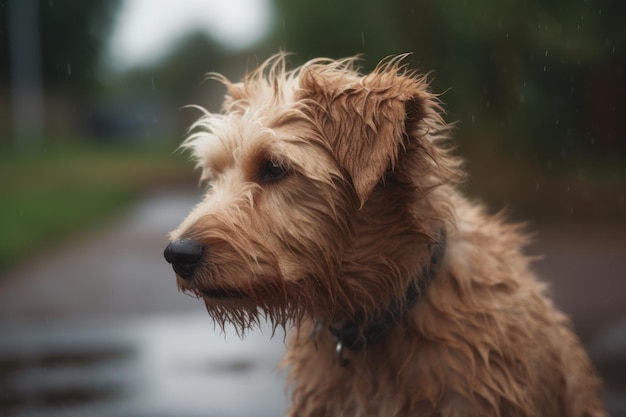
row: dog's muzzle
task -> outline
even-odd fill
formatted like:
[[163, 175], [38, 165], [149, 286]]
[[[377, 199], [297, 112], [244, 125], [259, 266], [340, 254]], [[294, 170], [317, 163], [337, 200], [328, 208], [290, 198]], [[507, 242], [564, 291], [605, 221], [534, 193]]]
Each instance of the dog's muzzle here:
[[204, 251], [204, 247], [202, 243], [192, 239], [182, 239], [170, 242], [164, 251], [164, 256], [167, 262], [171, 264], [175, 272], [182, 278], [187, 280], [192, 277], [196, 268], [199, 264]]

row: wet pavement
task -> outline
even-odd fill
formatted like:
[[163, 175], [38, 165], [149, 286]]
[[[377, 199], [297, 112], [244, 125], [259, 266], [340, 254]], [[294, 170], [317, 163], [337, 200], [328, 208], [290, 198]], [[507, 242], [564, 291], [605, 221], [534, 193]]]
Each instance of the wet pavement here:
[[176, 285], [173, 272], [164, 260], [162, 254], [167, 242], [167, 233], [178, 225], [188, 211], [200, 198], [192, 191], [164, 191], [150, 196], [135, 207], [87, 234], [66, 242], [33, 259], [27, 264], [0, 277], [0, 322], [7, 319], [33, 321], [44, 319], [87, 317], [115, 317], [141, 314], [166, 313], [172, 311], [200, 312], [202, 305], [191, 298], [176, 294]]
[[0, 416], [20, 417], [33, 416], [112, 416], [220, 416], [283, 416], [287, 406], [284, 371], [278, 371], [277, 365], [284, 350], [284, 338], [280, 331], [272, 338], [269, 329], [252, 332], [242, 342], [232, 328], [224, 334], [211, 323], [202, 302], [177, 292], [174, 274], [161, 256], [167, 241], [166, 233], [180, 222], [199, 198], [192, 192], [164, 192], [150, 197], [133, 209], [88, 235], [67, 242], [0, 278]]
[[275, 365], [281, 357], [282, 338], [270, 339], [268, 330], [251, 334], [245, 341], [229, 337], [227, 341], [208, 325], [206, 315], [192, 315], [188, 313], [122, 321], [100, 320], [65, 321], [24, 326], [0, 325], [0, 343], [0, 415], [20, 417], [33, 416], [226, 416], [276, 416], [284, 414], [286, 407], [283, 372], [275, 372]]
[[[276, 367], [284, 349], [282, 333], [271, 338], [269, 329], [253, 332], [242, 342], [231, 328], [224, 335], [214, 327], [201, 302], [177, 292], [173, 273], [161, 256], [167, 241], [166, 233], [178, 224], [198, 198], [193, 191], [163, 191], [152, 195], [132, 209], [87, 235], [68, 241], [0, 277], [0, 416], [222, 416], [276, 416], [284, 414], [288, 402], [284, 386], [285, 374]], [[540, 275], [551, 282], [557, 304], [573, 318], [576, 328], [607, 383], [607, 403], [614, 416], [626, 416], [626, 228], [613, 225], [585, 225], [562, 222], [538, 227], [539, 236], [529, 252], [545, 256], [535, 265]]]

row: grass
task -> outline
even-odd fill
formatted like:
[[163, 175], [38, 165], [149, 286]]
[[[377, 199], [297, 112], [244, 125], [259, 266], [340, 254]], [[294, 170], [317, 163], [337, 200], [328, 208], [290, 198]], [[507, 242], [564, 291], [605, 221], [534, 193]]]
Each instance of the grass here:
[[77, 232], [96, 225], [136, 200], [147, 188], [162, 186], [169, 183], [191, 180], [191, 167], [184, 156], [173, 154], [172, 147], [159, 147], [141, 148], [89, 146], [73, 147], [68, 146], [23, 155], [4, 151], [0, 157], [0, 246], [0, 271], [26, 259], [28, 255]]

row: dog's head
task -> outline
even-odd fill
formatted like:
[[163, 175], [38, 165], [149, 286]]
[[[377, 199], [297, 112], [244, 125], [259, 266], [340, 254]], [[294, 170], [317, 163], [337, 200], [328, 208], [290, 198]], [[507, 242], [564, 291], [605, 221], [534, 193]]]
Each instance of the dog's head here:
[[173, 233], [165, 254], [177, 273], [180, 288], [204, 299], [210, 313], [221, 324], [230, 320], [242, 330], [257, 322], [260, 313], [280, 324], [309, 315], [328, 320], [360, 312], [371, 312], [405, 291], [409, 279], [420, 267], [420, 258], [444, 208], [433, 196], [433, 191], [456, 180], [458, 163], [436, 144], [446, 138], [448, 127], [440, 118], [437, 98], [428, 91], [426, 80], [405, 69], [401, 57], [389, 60], [365, 77], [357, 72], [355, 59], [334, 60], [316, 59], [293, 71], [286, 71], [284, 54], [273, 57], [238, 84], [218, 76], [228, 89], [222, 114], [206, 113], [194, 126], [184, 146], [192, 151], [207, 187], [204, 198]]

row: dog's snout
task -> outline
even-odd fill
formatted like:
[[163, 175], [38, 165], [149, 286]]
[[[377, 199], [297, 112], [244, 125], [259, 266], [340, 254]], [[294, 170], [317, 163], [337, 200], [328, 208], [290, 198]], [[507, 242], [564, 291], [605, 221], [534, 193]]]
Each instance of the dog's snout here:
[[175, 272], [184, 279], [190, 279], [193, 275], [194, 271], [199, 263], [202, 257], [204, 249], [202, 243], [192, 239], [181, 239], [169, 243], [164, 252], [164, 256], [167, 262], [171, 264]]

